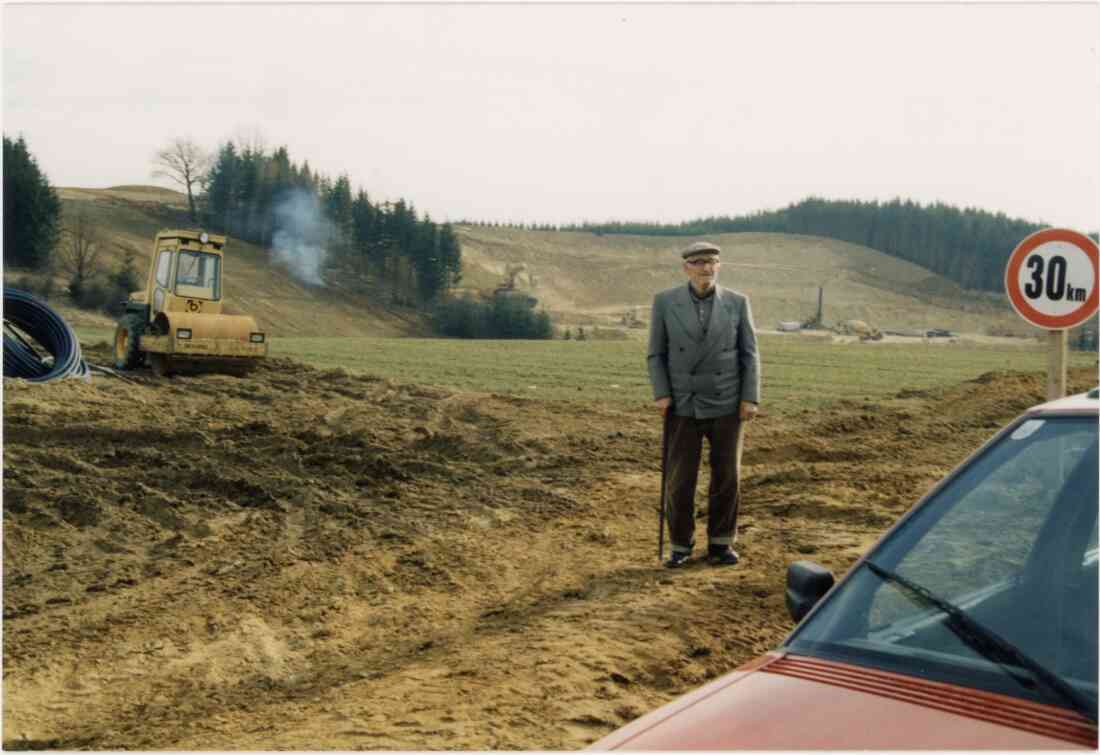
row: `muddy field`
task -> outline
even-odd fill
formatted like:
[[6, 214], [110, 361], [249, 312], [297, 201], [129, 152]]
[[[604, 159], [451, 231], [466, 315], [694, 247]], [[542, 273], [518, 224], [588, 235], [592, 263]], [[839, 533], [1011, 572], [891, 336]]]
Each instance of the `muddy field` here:
[[[275, 360], [248, 376], [107, 377], [42, 385], [4, 380], [3, 740], [5, 748], [228, 750], [315, 749], [571, 749], [585, 746], [623, 723], [779, 643], [791, 627], [782, 601], [785, 567], [794, 560], [810, 557], [840, 573], [929, 486], [1008, 419], [1043, 396], [1043, 376], [997, 373], [939, 391], [903, 391], [884, 403], [842, 402], [823, 413], [781, 415], [767, 408], [748, 432], [737, 567], [723, 569], [696, 564], [674, 573], [656, 562], [659, 420], [645, 407], [557, 402], [428, 389]], [[1074, 390], [1091, 386], [1095, 372], [1074, 373]], [[106, 364], [107, 353], [91, 349], [85, 357]]]

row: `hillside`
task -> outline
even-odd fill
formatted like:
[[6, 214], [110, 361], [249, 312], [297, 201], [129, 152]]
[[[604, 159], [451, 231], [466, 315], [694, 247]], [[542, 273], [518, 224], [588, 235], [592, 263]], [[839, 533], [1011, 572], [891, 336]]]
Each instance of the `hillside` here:
[[[943, 328], [966, 333], [1031, 332], [997, 295], [963, 291], [948, 280], [915, 265], [861, 246], [819, 237], [764, 233], [738, 233], [709, 236], [724, 248], [721, 282], [751, 296], [758, 328], [773, 329], [779, 321], [806, 320], [816, 312], [818, 286], [824, 286], [824, 319], [827, 325], [858, 318], [884, 330]], [[529, 271], [518, 276], [518, 287], [537, 296], [559, 325], [619, 326], [628, 311], [646, 321], [653, 292], [682, 281], [676, 250], [696, 239], [538, 231], [462, 226], [456, 229], [463, 248], [463, 288], [484, 291], [501, 284], [508, 264], [525, 263]], [[423, 319], [410, 310], [395, 310], [385, 299], [339, 283], [339, 272], [330, 272], [326, 289], [299, 283], [282, 267], [271, 263], [266, 250], [234, 238], [228, 248], [226, 294], [231, 309], [251, 314], [274, 336], [338, 335], [399, 336], [427, 334]], [[67, 212], [83, 206], [108, 233], [112, 264], [118, 264], [127, 249], [135, 252], [141, 274], [147, 269], [151, 239], [159, 228], [188, 226], [185, 196], [172, 190], [147, 186], [121, 186], [108, 189], [63, 188], [58, 191]], [[110, 326], [110, 318], [61, 308], [73, 324]]]
[[[830, 324], [853, 318], [866, 321], [881, 329], [925, 329], [935, 327], [970, 333], [1013, 332], [1028, 333], [1017, 315], [996, 295], [963, 291], [950, 281], [913, 264], [864, 247], [820, 237], [765, 233], [738, 233], [707, 236], [723, 248], [721, 283], [750, 295], [758, 328], [774, 328], [779, 321], [806, 319], [816, 313], [818, 286], [824, 286], [824, 320]], [[597, 234], [582, 232], [550, 232], [464, 226], [458, 230], [463, 246], [465, 284], [472, 287], [496, 285], [508, 263], [525, 263], [536, 278], [533, 290], [522, 274], [518, 282], [568, 323], [616, 324], [628, 308], [643, 308], [636, 313], [646, 320], [653, 292], [682, 281], [677, 250], [698, 239]]]
[[[227, 247], [225, 283], [225, 293], [229, 310], [253, 315], [263, 329], [276, 336], [333, 335], [401, 336], [423, 333], [425, 329], [419, 318], [409, 311], [395, 311], [363, 294], [337, 286], [323, 288], [302, 284], [289, 275], [286, 269], [272, 263], [266, 250], [233, 237]], [[191, 227], [186, 215], [186, 198], [178, 192], [150, 186], [121, 186], [108, 189], [62, 188], [58, 190], [65, 211], [69, 212], [83, 206], [105, 231], [109, 244], [110, 265], [117, 266], [127, 250], [135, 252], [139, 272], [143, 277], [148, 269], [152, 237], [162, 228]], [[112, 322], [108, 318], [61, 308], [64, 316], [75, 324], [108, 326]]]

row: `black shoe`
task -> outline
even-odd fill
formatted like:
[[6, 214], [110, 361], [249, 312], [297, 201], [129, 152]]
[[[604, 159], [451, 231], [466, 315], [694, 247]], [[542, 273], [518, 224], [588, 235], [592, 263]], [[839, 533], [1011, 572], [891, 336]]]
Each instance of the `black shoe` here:
[[739, 561], [739, 556], [730, 546], [718, 546], [716, 547], [709, 547], [707, 559], [709, 563], [722, 566], [729, 565], [736, 565]]
[[664, 566], [671, 569], [683, 567], [691, 558], [691, 554], [687, 552], [672, 552], [669, 559], [664, 562]]

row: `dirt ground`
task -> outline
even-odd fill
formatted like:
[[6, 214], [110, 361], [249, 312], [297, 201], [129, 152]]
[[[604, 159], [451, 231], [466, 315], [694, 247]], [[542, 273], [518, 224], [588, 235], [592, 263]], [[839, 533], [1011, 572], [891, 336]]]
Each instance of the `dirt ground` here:
[[[4, 380], [3, 660], [4, 748], [227, 750], [575, 749], [779, 643], [791, 628], [783, 600], [785, 568], [796, 559], [816, 559], [839, 574], [934, 482], [1004, 422], [1042, 397], [1043, 375], [997, 373], [939, 391], [903, 391], [885, 403], [846, 402], [821, 413], [781, 416], [767, 408], [748, 431], [736, 568], [715, 568], [697, 562], [678, 573], [660, 569], [656, 557], [660, 421], [644, 406], [554, 403], [499, 395], [445, 392], [274, 360], [248, 376], [105, 377], [40, 385]], [[1087, 370], [1071, 376], [1075, 391], [1090, 387], [1096, 375]], [[85, 350], [89, 361], [109, 362], [104, 348]]]

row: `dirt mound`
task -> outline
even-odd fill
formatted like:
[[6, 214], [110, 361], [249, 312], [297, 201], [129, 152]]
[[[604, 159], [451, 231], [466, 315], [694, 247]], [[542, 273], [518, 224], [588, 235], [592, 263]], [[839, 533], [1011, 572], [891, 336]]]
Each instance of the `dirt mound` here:
[[[810, 556], [840, 573], [940, 476], [1019, 410], [1041, 399], [1042, 375], [994, 374], [944, 390], [903, 392], [886, 403], [841, 403], [825, 413], [762, 416], [749, 432], [739, 545], [744, 564], [724, 571], [695, 564], [676, 574], [657, 568], [656, 552], [659, 422], [645, 409], [443, 391], [272, 359], [247, 377], [211, 375], [157, 379], [146, 373], [35, 385], [11, 379], [4, 382], [4, 745], [9, 748], [176, 749], [574, 749], [778, 643], [790, 628], [781, 592], [787, 563]], [[1074, 376], [1077, 390], [1095, 378], [1086, 372]], [[108, 360], [92, 347], [89, 360]]]

